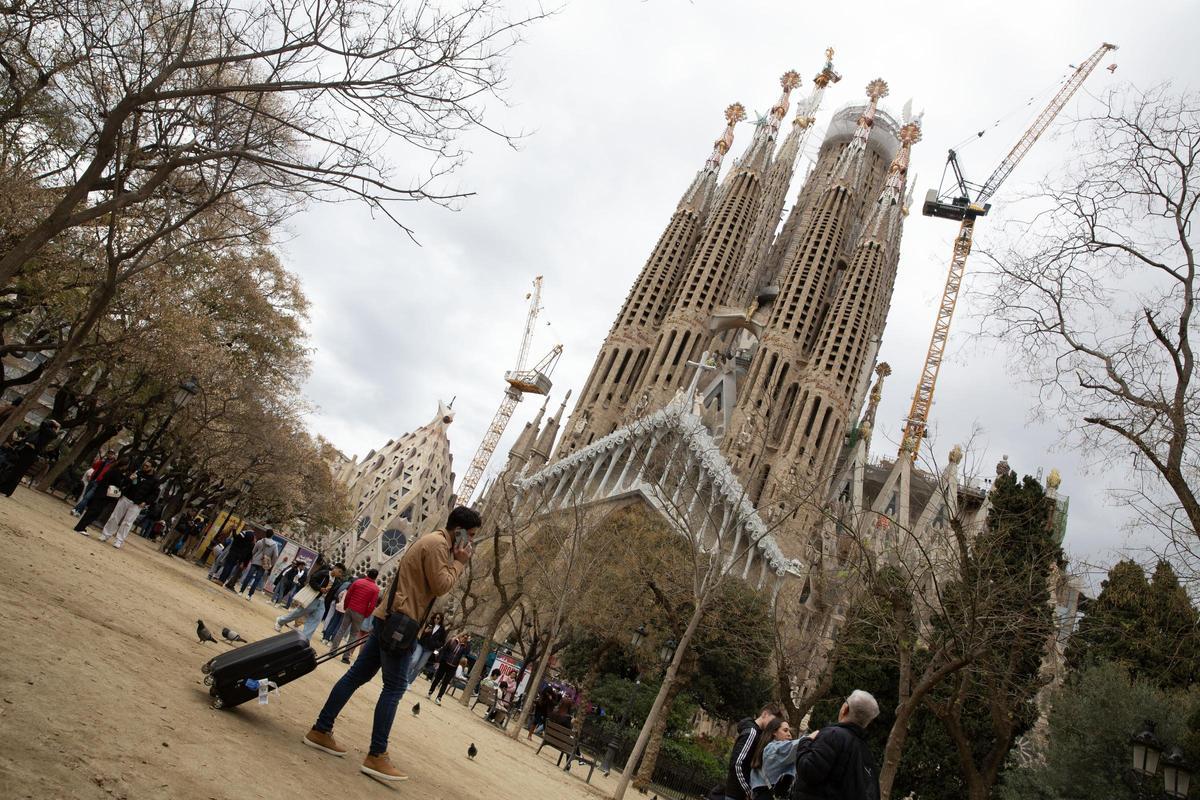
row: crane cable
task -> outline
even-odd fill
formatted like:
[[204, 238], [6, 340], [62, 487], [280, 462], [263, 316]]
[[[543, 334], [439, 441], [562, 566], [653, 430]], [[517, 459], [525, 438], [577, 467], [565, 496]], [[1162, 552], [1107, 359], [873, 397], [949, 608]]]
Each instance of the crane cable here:
[[970, 135], [952, 148], [957, 152], [984, 137], [985, 134], [993, 130], [1009, 119], [1023, 110], [1031, 106], [1036, 102], [1040, 102], [1053, 91], [1058, 90], [1075, 70], [1071, 70], [1063, 73], [1044, 88], [1038, 91], [1023, 102], [975, 133]]

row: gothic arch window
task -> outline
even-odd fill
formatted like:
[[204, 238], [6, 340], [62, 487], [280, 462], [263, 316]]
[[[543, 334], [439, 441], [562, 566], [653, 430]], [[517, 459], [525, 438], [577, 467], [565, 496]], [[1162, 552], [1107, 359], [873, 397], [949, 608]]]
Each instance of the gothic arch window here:
[[382, 549], [384, 556], [389, 558], [398, 554], [403, 550], [407, 542], [406, 537], [402, 531], [391, 527], [382, 534]]

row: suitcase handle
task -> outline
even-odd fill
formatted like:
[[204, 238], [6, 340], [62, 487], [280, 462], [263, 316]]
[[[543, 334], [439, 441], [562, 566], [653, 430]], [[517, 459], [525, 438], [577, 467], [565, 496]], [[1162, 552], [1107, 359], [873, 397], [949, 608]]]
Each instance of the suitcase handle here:
[[347, 653], [355, 646], [361, 644], [360, 640], [355, 639], [340, 646], [316, 658], [315, 663], [319, 665]]

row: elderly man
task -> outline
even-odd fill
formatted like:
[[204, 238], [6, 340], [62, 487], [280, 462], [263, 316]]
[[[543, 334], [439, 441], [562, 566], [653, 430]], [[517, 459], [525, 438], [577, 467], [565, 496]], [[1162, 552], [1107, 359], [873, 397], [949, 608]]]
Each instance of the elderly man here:
[[837, 723], [810, 734], [811, 745], [798, 749], [796, 763], [797, 783], [794, 795], [795, 800], [876, 800], [879, 795], [878, 777], [874, 759], [866, 741], [866, 727], [879, 715], [879, 706], [871, 694], [861, 690], [855, 690], [847, 698], [840, 709]]

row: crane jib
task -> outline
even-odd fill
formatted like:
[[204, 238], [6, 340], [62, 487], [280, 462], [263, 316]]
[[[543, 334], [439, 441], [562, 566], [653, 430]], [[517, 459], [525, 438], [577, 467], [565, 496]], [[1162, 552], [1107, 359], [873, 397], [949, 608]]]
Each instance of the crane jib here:
[[954, 150], [950, 151], [949, 162], [953, 168], [961, 196], [944, 203], [935, 191], [929, 191], [922, 209], [923, 215], [960, 220], [960, 231], [955, 240], [950, 267], [926, 357], [901, 438], [900, 455], [916, 459], [922, 440], [926, 434], [929, 414], [956, 304], [972, 242], [975, 218], [986, 215], [990, 208], [989, 199], [1008, 177], [1107, 53], [1118, 48], [1115, 44], [1103, 43], [1091, 56], [1079, 65], [985, 182], [979, 189], [974, 202], [968, 199], [968, 183], [964, 180]]

